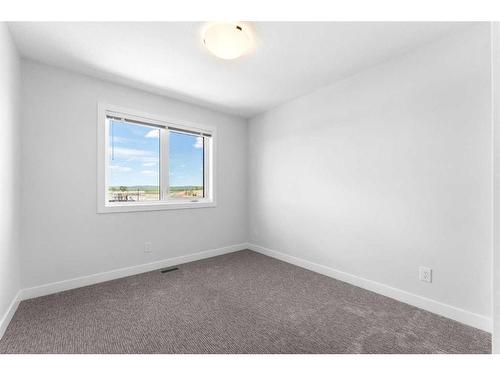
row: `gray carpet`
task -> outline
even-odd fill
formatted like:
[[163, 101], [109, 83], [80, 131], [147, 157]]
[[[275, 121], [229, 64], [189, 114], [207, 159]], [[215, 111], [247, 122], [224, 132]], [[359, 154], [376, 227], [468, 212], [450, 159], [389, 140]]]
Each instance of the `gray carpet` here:
[[21, 302], [0, 344], [0, 353], [490, 353], [491, 336], [487, 333], [382, 296], [251, 251], [247, 250], [181, 265], [178, 270], [169, 273], [151, 272]]

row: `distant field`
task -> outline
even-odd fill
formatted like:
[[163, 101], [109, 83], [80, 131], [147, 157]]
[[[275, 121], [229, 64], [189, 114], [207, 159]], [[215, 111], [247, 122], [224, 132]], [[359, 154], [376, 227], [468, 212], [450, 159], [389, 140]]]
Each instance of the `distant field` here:
[[[155, 186], [111, 186], [108, 190], [110, 201], [154, 201], [159, 199], [159, 188]], [[174, 199], [177, 198], [188, 198], [203, 197], [203, 186], [175, 186], [170, 188], [169, 197]]]
[[169, 197], [172, 198], [192, 198], [199, 197], [199, 198], [203, 197], [203, 190], [200, 186], [196, 189], [192, 189], [186, 190], [185, 189], [175, 190], [171, 188], [170, 189]]

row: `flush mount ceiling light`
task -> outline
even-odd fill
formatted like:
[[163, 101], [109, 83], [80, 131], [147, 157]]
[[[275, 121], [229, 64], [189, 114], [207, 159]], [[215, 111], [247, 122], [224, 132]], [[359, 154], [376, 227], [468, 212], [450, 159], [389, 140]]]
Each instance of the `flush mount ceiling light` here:
[[224, 59], [234, 59], [239, 57], [249, 50], [252, 44], [251, 38], [247, 28], [244, 25], [236, 23], [214, 23], [206, 26], [206, 27], [203, 33], [203, 43], [208, 50], [217, 57]]

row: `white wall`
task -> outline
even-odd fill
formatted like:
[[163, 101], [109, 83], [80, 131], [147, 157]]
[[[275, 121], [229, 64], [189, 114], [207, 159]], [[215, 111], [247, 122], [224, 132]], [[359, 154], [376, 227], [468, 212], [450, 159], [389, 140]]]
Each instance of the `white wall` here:
[[[248, 230], [252, 243], [407, 291], [487, 317], [491, 316], [491, 230], [492, 220], [489, 29], [486, 24], [424, 47], [277, 108], [251, 120], [248, 133], [244, 120], [173, 100], [28, 61], [22, 61], [22, 180], [7, 186], [20, 186], [22, 202], [22, 253], [23, 275], [21, 283], [24, 288], [245, 242]], [[96, 214], [96, 103], [100, 101], [218, 127], [219, 167], [218, 208], [109, 214]], [[2, 265], [0, 292], [11, 300], [18, 286], [15, 257]], [[6, 180], [3, 176], [15, 173], [16, 140], [1, 140], [2, 161], [2, 190]], [[2, 258], [4, 239], [16, 232], [15, 221], [17, 198], [2, 213]], [[434, 282], [428, 285], [417, 280], [417, 266], [424, 265], [434, 268]], [[8, 58], [0, 62], [2, 81], [17, 74], [4, 74]], [[153, 242], [153, 255], [143, 254], [144, 241]], [[15, 237], [10, 237], [11, 248], [16, 250]], [[2, 120], [2, 125], [15, 123]]]
[[19, 198], [20, 176], [19, 171], [20, 161], [19, 157], [20, 151], [19, 124], [19, 93], [20, 61], [5, 23], [0, 23], [0, 167], [0, 196], [2, 200], [0, 207], [0, 338], [2, 333], [4, 316], [8, 313], [8, 309], [19, 289], [20, 282], [19, 245], [19, 220], [20, 202]]
[[[22, 60], [22, 90], [23, 110], [22, 133], [23, 141], [22, 164], [22, 250], [22, 287], [28, 287], [92, 274], [246, 242], [247, 238], [246, 193], [246, 149], [247, 125], [245, 120], [122, 86], [117, 85], [32, 62]], [[96, 136], [97, 105], [98, 101], [217, 127], [218, 175], [217, 208], [104, 214], [96, 214]], [[152, 241], [153, 253], [149, 255], [143, 252], [145, 241]]]
[[[490, 50], [489, 25], [485, 23], [416, 50], [274, 109], [251, 120], [249, 124], [249, 179], [250, 183], [249, 234], [252, 243], [390, 286], [491, 318], [490, 284], [492, 195], [491, 180]], [[418, 268], [422, 264], [435, 270], [433, 284], [418, 281]]]
[[500, 354], [500, 22], [493, 22], [491, 31], [492, 33], [492, 76], [493, 99], [492, 103], [493, 107], [493, 131], [494, 137], [493, 141], [494, 153], [494, 222], [493, 228], [494, 238], [494, 246], [492, 267], [493, 273], [493, 335], [492, 339], [493, 349], [493, 353]]

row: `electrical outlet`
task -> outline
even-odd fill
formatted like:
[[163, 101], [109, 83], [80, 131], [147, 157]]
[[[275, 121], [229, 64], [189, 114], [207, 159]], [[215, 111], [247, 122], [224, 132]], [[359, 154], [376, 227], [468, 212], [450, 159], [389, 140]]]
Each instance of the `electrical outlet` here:
[[144, 253], [152, 253], [152, 243], [150, 242], [145, 242], [144, 247]]
[[419, 269], [419, 277], [420, 281], [422, 281], [430, 283], [432, 282], [432, 269], [428, 267], [420, 266]]

